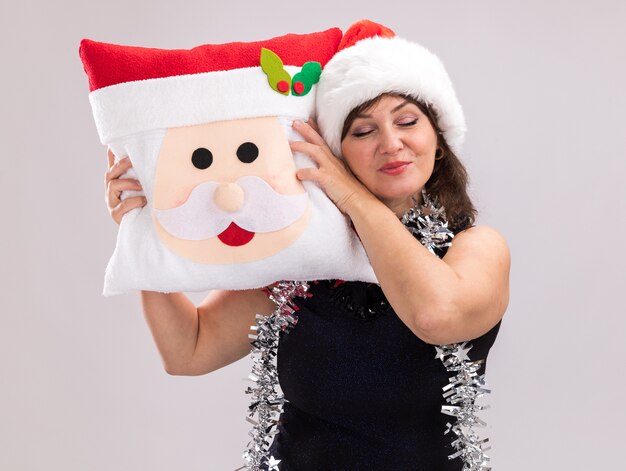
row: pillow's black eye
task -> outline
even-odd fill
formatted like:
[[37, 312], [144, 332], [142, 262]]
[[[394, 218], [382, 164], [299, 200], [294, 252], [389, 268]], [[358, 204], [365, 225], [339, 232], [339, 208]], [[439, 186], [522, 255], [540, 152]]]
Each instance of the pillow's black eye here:
[[191, 159], [194, 166], [199, 169], [205, 169], [209, 167], [213, 162], [213, 158], [212, 154], [208, 149], [204, 148], [198, 148], [193, 153]]
[[250, 142], [245, 142], [239, 146], [236, 153], [239, 160], [244, 163], [251, 163], [258, 157], [259, 153], [259, 149], [254, 143]]

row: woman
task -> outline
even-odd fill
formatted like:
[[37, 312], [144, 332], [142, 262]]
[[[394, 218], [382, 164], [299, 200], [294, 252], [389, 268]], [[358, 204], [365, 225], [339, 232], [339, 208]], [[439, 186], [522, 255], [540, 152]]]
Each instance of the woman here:
[[[462, 458], [447, 459], [454, 451], [452, 433], [445, 435], [446, 423], [455, 421], [441, 413], [442, 391], [450, 376], [433, 346], [471, 340], [470, 360], [485, 360], [508, 303], [509, 250], [500, 233], [486, 226], [473, 226], [476, 212], [467, 194], [467, 174], [456, 155], [465, 130], [462, 112], [441, 61], [420, 46], [394, 37], [365, 38], [376, 25], [363, 21], [347, 30], [342, 50], [326, 65], [318, 88], [318, 109], [321, 134], [314, 122], [293, 124], [306, 141], [291, 143], [292, 150], [305, 153], [314, 160], [318, 168], [298, 170], [298, 178], [317, 182], [343, 213], [349, 216], [368, 254], [381, 286], [356, 282], [312, 282], [309, 297], [298, 303], [298, 325], [281, 337], [278, 360], [280, 382], [288, 402], [281, 417], [278, 436], [270, 451], [282, 470], [361, 469], [408, 470], [461, 470]], [[248, 334], [256, 313], [270, 314], [275, 307], [262, 290], [212, 292], [197, 308], [181, 293], [142, 292], [143, 310], [169, 374], [196, 375], [211, 372], [250, 353]], [[442, 243], [431, 253], [402, 223], [424, 205], [429, 206], [434, 218], [444, 209], [455, 240], [449, 247]], [[112, 155], [106, 178], [108, 206], [117, 223], [126, 211], [145, 203], [139, 198], [120, 201], [121, 190], [138, 189], [138, 183], [118, 179], [131, 166], [127, 158], [112, 166]], [[384, 27], [373, 35], [392, 36]], [[435, 200], [443, 207], [429, 205], [424, 199]]]

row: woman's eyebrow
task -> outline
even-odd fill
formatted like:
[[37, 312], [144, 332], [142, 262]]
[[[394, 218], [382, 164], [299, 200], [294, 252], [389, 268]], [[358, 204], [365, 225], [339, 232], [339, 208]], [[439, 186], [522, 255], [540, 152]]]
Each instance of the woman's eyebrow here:
[[391, 113], [394, 113], [402, 108], [408, 104], [412, 103], [406, 99], [404, 102], [395, 107], [391, 110]]
[[[412, 104], [409, 100], [405, 100], [405, 101], [401, 103], [390, 111], [390, 113], [394, 113], [396, 112], [408, 104]], [[358, 113], [360, 114], [356, 115], [354, 119], [364, 119], [371, 118], [371, 115], [366, 113]]]

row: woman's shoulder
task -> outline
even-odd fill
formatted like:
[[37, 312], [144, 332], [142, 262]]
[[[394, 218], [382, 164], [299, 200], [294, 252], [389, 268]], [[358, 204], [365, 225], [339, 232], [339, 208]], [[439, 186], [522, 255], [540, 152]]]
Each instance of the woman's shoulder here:
[[474, 225], [459, 231], [455, 233], [454, 241], [457, 242], [460, 240], [466, 241], [470, 241], [473, 243], [487, 243], [490, 245], [507, 245], [506, 240], [500, 232], [491, 226], [483, 225]]
[[456, 233], [452, 242], [451, 246], [446, 254], [449, 258], [455, 254], [468, 253], [480, 253], [489, 254], [489, 258], [497, 257], [502, 262], [510, 260], [510, 251], [506, 240], [502, 234], [494, 228], [486, 225], [476, 225], [467, 228]]

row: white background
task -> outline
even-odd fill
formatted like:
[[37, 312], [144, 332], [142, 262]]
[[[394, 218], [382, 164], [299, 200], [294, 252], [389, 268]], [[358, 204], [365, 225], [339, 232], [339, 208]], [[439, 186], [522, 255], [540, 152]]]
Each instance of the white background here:
[[166, 375], [141, 314], [137, 296], [101, 297], [103, 270], [114, 246], [116, 229], [104, 205], [102, 177], [106, 168], [105, 149], [99, 144], [87, 97], [88, 83], [77, 53], [81, 37], [122, 44], [167, 48], [189, 48], [200, 44], [262, 39], [291, 32], [306, 33], [338, 26], [343, 29], [364, 16], [389, 25], [401, 36], [420, 42], [438, 54], [447, 66], [466, 114], [469, 130], [463, 156], [472, 177], [472, 194], [480, 211], [479, 222], [497, 227], [508, 240], [512, 253], [511, 302], [489, 362], [488, 381], [493, 390], [487, 417], [494, 470], [615, 470], [623, 447], [624, 333], [624, 210], [626, 75], [625, 1], [528, 0], [524, 1], [275, 1], [181, 2], [154, 0], [3, 2], [0, 18], [0, 98], [2, 237], [0, 247], [0, 470], [118, 471], [135, 470], [232, 470], [242, 465], [241, 453], [247, 441], [245, 381], [250, 366], [247, 359], [205, 377], [174, 377]]

